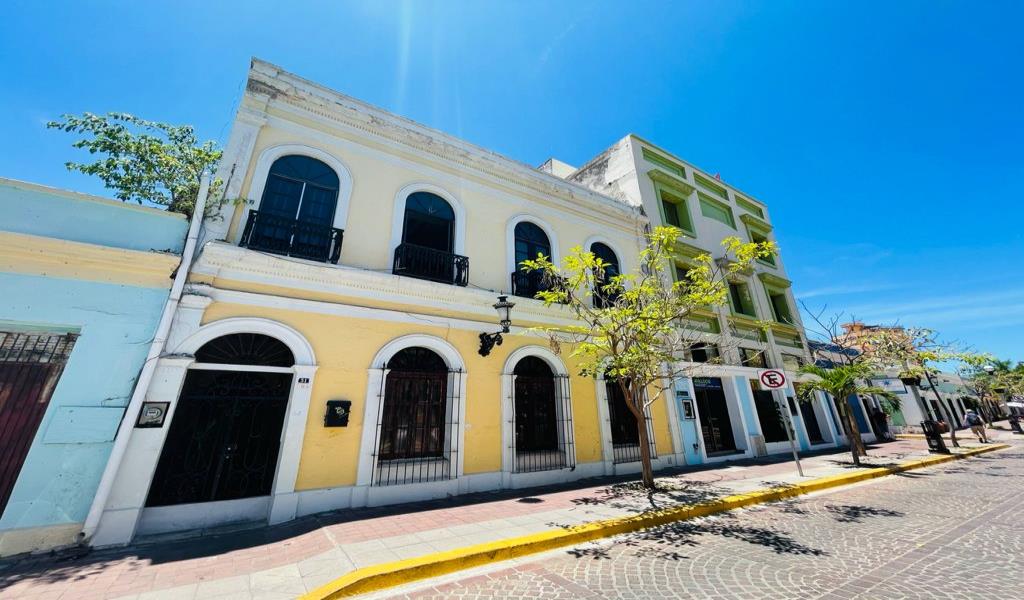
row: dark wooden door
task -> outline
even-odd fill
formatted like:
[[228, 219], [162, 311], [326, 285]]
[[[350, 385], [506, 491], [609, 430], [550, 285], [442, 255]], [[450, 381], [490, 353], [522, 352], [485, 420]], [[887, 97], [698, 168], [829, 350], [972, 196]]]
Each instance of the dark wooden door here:
[[517, 452], [549, 451], [558, 450], [558, 439], [555, 388], [554, 376], [538, 376], [516, 375], [514, 395], [515, 405], [515, 447]]
[[0, 332], [0, 517], [5, 509], [58, 380], [77, 336], [73, 334], [55, 335]]
[[759, 422], [766, 443], [788, 441], [782, 414], [772, 392], [765, 390], [755, 390], [753, 394]]
[[282, 430], [293, 374], [241, 371], [191, 370], [187, 375], [166, 439], [147, 500], [147, 507], [236, 499], [269, 495], [275, 474]]
[[694, 378], [694, 385], [695, 398], [700, 418], [702, 435], [707, 454], [735, 452], [736, 447], [724, 392], [720, 378]]

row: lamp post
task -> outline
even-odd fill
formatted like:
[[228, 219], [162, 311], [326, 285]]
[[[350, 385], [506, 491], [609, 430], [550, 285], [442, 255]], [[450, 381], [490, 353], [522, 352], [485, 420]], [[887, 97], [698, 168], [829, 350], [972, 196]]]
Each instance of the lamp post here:
[[[997, 412], [992, 404], [992, 399], [988, 397], [985, 386], [978, 386], [978, 390], [981, 397], [981, 405], [987, 409], [983, 411], [983, 415], [987, 417], [988, 423], [990, 427], [994, 421], [994, 416]], [[995, 370], [995, 366], [988, 364], [983, 367], [983, 369], [987, 376], [991, 377]], [[987, 407], [984, 406], [988, 403]]]
[[508, 301], [507, 295], [498, 295], [498, 301], [492, 306], [498, 313], [501, 331], [493, 333], [480, 333], [480, 343], [479, 354], [482, 356], [488, 356], [495, 345], [501, 345], [503, 340], [502, 335], [510, 332], [511, 320], [510, 316], [511, 310], [516, 304]]

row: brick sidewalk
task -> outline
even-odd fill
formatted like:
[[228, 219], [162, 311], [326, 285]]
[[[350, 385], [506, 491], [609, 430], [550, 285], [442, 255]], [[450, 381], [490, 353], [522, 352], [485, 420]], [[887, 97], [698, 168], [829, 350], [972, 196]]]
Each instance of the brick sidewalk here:
[[[578, 482], [572, 487], [497, 492], [404, 506], [342, 511], [309, 517], [279, 526], [244, 530], [185, 540], [172, 540], [96, 552], [80, 557], [35, 556], [0, 562], [0, 599], [29, 598], [41, 600], [140, 599], [171, 598], [178, 600], [217, 598], [292, 599], [356, 568], [613, 517], [626, 516], [679, 503], [690, 503], [800, 480], [792, 462], [776, 456], [769, 461], [744, 461], [696, 471], [681, 471], [658, 478], [663, 490], [648, 496], [632, 480], [594, 479]], [[924, 440], [901, 440], [872, 447], [864, 466], [879, 466], [927, 454]], [[804, 458], [804, 469], [807, 477], [820, 477], [853, 469], [846, 451]], [[978, 446], [964, 441], [963, 447]]]

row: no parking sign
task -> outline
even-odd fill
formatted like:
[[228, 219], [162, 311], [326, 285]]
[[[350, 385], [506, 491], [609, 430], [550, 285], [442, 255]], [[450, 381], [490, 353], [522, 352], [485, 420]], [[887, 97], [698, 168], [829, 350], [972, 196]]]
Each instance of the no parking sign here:
[[762, 384], [767, 388], [772, 389], [776, 389], [784, 387], [786, 384], [786, 378], [784, 373], [780, 370], [772, 369], [761, 371], [759, 378]]

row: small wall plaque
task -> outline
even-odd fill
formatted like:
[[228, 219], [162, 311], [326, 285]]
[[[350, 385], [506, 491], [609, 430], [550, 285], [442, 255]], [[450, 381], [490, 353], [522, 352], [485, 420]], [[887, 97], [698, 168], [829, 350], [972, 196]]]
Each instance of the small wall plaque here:
[[327, 409], [325, 414], [324, 423], [324, 427], [347, 427], [349, 422], [349, 418], [351, 407], [351, 401], [345, 400], [329, 400], [327, 403]]
[[169, 402], [143, 402], [135, 428], [158, 428], [162, 427], [168, 411], [169, 406]]
[[693, 402], [692, 400], [684, 400], [682, 404], [684, 416], [684, 419], [695, 419], [695, 414]]

